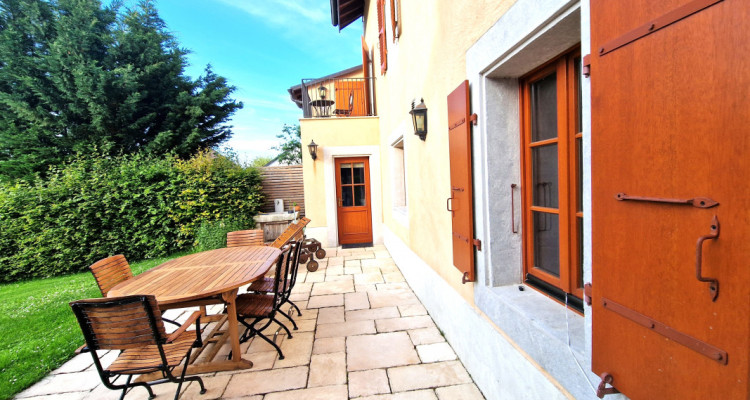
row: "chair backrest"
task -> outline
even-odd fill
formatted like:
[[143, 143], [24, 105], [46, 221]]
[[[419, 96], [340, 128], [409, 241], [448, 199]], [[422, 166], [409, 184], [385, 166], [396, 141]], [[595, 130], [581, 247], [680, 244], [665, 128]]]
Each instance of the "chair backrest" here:
[[150, 345], [161, 345], [167, 338], [160, 311], [154, 295], [133, 295], [120, 297], [79, 300], [70, 303], [81, 328], [89, 350], [122, 350]]
[[285, 287], [284, 294], [286, 298], [289, 298], [296, 282], [300, 261], [300, 257], [303, 247], [305, 239], [304, 234], [300, 239], [295, 242], [296, 247], [294, 247], [290, 262], [288, 282], [287, 286]]
[[303, 234], [302, 227], [295, 223], [292, 223], [286, 228], [284, 232], [278, 237], [274, 241], [270, 246], [281, 249], [285, 245], [292, 240], [298, 240]]
[[89, 268], [94, 276], [101, 293], [104, 298], [111, 288], [124, 281], [133, 277], [130, 267], [124, 255], [120, 254], [114, 256], [108, 257], [98, 261], [90, 266]]
[[291, 264], [292, 256], [296, 243], [292, 241], [281, 248], [281, 253], [276, 262], [273, 289], [274, 300], [273, 301], [275, 306], [280, 306], [284, 299], [284, 291], [287, 285], [288, 275], [289, 269]]
[[310, 221], [311, 221], [310, 219], [306, 217], [303, 217], [299, 219], [298, 224], [301, 228], [305, 228]]
[[262, 229], [255, 229], [251, 230], [245, 230], [230, 232], [227, 233], [227, 247], [252, 246], [259, 246], [264, 245], [264, 233]]

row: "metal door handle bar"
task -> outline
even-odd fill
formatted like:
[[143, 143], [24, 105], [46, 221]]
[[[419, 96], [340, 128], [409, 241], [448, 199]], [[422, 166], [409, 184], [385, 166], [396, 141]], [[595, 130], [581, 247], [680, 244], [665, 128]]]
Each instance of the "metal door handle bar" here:
[[452, 213], [455, 211], [452, 209], [451, 208], [453, 197], [450, 197], [446, 199], [446, 207], [447, 211], [451, 212]]
[[510, 185], [511, 187], [511, 223], [512, 233], [519, 233], [516, 229], [515, 220], [515, 213], [514, 190], [517, 186], [518, 185], [514, 183]]
[[681, 332], [663, 323], [646, 316], [634, 310], [624, 306], [606, 298], [602, 298], [602, 304], [604, 308], [616, 313], [623, 317], [667, 338], [723, 365], [727, 365], [728, 357], [727, 352], [705, 342]]
[[712, 199], [704, 197], [697, 197], [689, 199], [682, 199], [660, 198], [653, 197], [633, 196], [623, 193], [619, 193], [614, 197], [620, 201], [635, 201], [650, 202], [674, 204], [686, 205], [690, 205], [697, 208], [710, 208], [719, 205], [719, 203]]
[[710, 233], [699, 238], [698, 238], [696, 246], [696, 278], [701, 282], [709, 282], [709, 290], [712, 297], [712, 301], [716, 301], [719, 291], [719, 283], [717, 279], [702, 276], [702, 248], [703, 242], [710, 239], [714, 240], [719, 237], [720, 227], [718, 217], [715, 215], [712, 220]]

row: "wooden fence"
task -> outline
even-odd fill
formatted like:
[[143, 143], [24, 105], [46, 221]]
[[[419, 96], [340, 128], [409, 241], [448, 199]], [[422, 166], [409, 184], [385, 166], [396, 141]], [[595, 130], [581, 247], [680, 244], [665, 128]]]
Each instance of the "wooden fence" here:
[[305, 212], [302, 165], [294, 165], [292, 166], [282, 166], [266, 167], [262, 168], [262, 183], [263, 189], [266, 199], [261, 211], [266, 212], [275, 212], [274, 199], [283, 199], [284, 203], [285, 211], [289, 210], [295, 202], [300, 206], [300, 215], [303, 216]]

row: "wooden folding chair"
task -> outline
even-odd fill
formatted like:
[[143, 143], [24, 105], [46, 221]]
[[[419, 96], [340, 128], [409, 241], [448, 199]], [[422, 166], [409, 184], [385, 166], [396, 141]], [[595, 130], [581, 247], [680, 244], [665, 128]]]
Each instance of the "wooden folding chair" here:
[[[150, 386], [173, 381], [178, 384], [175, 396], [175, 400], [179, 397], [182, 383], [186, 381], [198, 381], [202, 395], [206, 390], [201, 378], [193, 376], [186, 377], [187, 364], [193, 347], [201, 347], [200, 312], [194, 312], [181, 327], [167, 337], [161, 315], [154, 296], [136, 295], [119, 297], [81, 300], [70, 303], [78, 321], [86, 341], [86, 346], [83, 350], [91, 353], [94, 363], [102, 381], [107, 388], [114, 390], [122, 390], [121, 400], [129, 390], [139, 385], [147, 389], [151, 400], [155, 396]], [[97, 350], [117, 350], [121, 352], [110, 365], [104, 367]], [[140, 375], [160, 371], [165, 378], [149, 382], [131, 382], [133, 375]], [[184, 358], [185, 362], [179, 377], [173, 375], [173, 371], [181, 365]], [[124, 384], [114, 383], [120, 376], [128, 376]], [[195, 322], [195, 331], [187, 331], [188, 327]]]
[[94, 263], [89, 268], [94, 277], [102, 295], [102, 297], [106, 297], [110, 289], [120, 283], [133, 277], [129, 264], [124, 255], [121, 254], [105, 258]]
[[264, 234], [263, 230], [259, 229], [254, 229], [252, 230], [245, 230], [230, 232], [227, 233], [227, 247], [252, 246], [260, 246], [264, 245]]
[[[275, 343], [277, 331], [273, 341], [262, 332], [274, 322], [280, 325], [286, 332], [289, 338], [293, 338], [291, 333], [285, 325], [276, 319], [276, 312], [280, 313], [291, 319], [288, 315], [280, 310], [286, 299], [285, 293], [290, 292], [291, 284], [292, 269], [297, 261], [301, 247], [298, 242], [293, 241], [283, 248], [276, 265], [276, 273], [274, 277], [273, 291], [268, 294], [247, 293], [239, 295], [236, 300], [237, 318], [247, 329], [240, 339], [240, 343], [245, 342], [256, 335], [272, 345], [277, 351], [281, 360], [285, 358], [279, 346]], [[262, 326], [258, 327], [259, 322], [267, 320]]]

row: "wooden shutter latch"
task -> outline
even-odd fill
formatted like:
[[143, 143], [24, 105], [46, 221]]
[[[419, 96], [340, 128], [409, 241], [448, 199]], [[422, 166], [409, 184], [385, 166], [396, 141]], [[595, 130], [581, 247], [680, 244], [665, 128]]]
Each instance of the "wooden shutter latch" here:
[[590, 77], [591, 71], [590, 66], [591, 68], [590, 54], [588, 54], [582, 57], [582, 75], [587, 78]]

